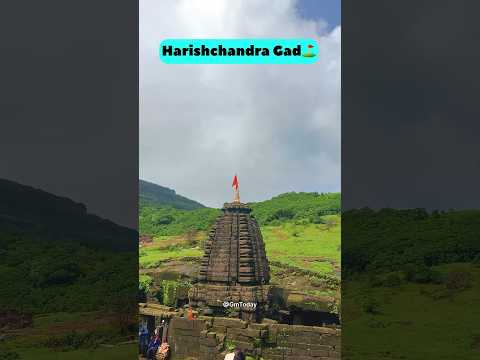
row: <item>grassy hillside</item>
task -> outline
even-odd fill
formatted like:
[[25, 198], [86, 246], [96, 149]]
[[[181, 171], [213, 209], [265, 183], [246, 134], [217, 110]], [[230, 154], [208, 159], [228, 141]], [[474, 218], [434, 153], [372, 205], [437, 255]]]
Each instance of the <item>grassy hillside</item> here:
[[284, 222], [293, 221], [301, 221], [304, 223], [321, 223], [323, 215], [333, 213], [331, 214], [340, 213], [340, 208], [341, 198], [340, 193], [299, 193], [292, 192], [279, 195], [269, 200], [250, 204], [253, 210], [253, 214], [261, 225], [266, 225], [268, 224], [277, 225]]
[[10, 308], [35, 313], [62, 311], [85, 311], [108, 305], [111, 294], [126, 293], [135, 289], [135, 257], [138, 249], [136, 232], [87, 213], [85, 206], [55, 195], [10, 181], [0, 179], [0, 192], [2, 196], [0, 207], [0, 283], [10, 285], [0, 288], [0, 308]]
[[384, 282], [372, 281], [367, 275], [358, 277], [353, 281], [345, 281], [342, 286], [342, 312], [343, 316], [342, 349], [342, 357], [351, 360], [384, 359], [404, 359], [421, 360], [425, 359], [448, 360], [471, 360], [480, 358], [480, 331], [478, 325], [480, 314], [478, 306], [480, 290], [480, 266], [460, 262], [433, 267], [433, 270], [439, 273], [443, 279], [439, 281], [422, 283], [405, 279], [401, 274], [390, 274], [390, 281]]
[[181, 235], [193, 230], [198, 231], [203, 231], [208, 229], [213, 223], [220, 213], [219, 209], [204, 208], [193, 210], [181, 210], [168, 207], [157, 207], [143, 204], [140, 204], [139, 229], [141, 234], [146, 234], [155, 236], [176, 235]]
[[[115, 358], [113, 351], [97, 348], [100, 343], [111, 340], [124, 341], [135, 335], [134, 311], [138, 286], [137, 265], [138, 237], [136, 232], [87, 213], [85, 206], [55, 195], [10, 181], [0, 179], [0, 191], [2, 198], [0, 205], [0, 283], [9, 285], [0, 287], [0, 312], [15, 311], [27, 317], [33, 314], [33, 327], [5, 329], [5, 336], [0, 343], [0, 359], [16, 359], [19, 353], [21, 359], [43, 359], [51, 358], [74, 359], [86, 356], [93, 358]], [[88, 311], [96, 311], [92, 326], [85, 333], [86, 316], [78, 316], [66, 327], [66, 316], [57, 316], [60, 312], [72, 315]], [[44, 316], [56, 317], [55, 329], [47, 329], [36, 323]], [[95, 332], [95, 325], [106, 318], [110, 319], [109, 325], [101, 334]], [[123, 323], [114, 323], [121, 313]], [[116, 350], [116, 356], [126, 348]], [[54, 334], [60, 338], [47, 339]], [[60, 353], [57, 345], [62, 348]], [[92, 339], [97, 339], [94, 345]]]
[[68, 360], [93, 359], [104, 360], [134, 359], [137, 355], [138, 347], [136, 343], [126, 343], [125, 338], [118, 333], [116, 316], [100, 312], [92, 312], [70, 313], [58, 312], [60, 313], [38, 315], [34, 317], [32, 328], [22, 329], [21, 333], [7, 330], [4, 336], [9, 340], [0, 342], [0, 359], [11, 360], [39, 360], [56, 359]]
[[[329, 221], [328, 213], [339, 213], [340, 205], [340, 193], [334, 193], [321, 194], [315, 193], [292, 193], [283, 194], [266, 201], [248, 204], [252, 207], [252, 215], [256, 218], [260, 225], [267, 225], [278, 226], [286, 223], [307, 224], [322, 224]], [[154, 236], [175, 235], [181, 235], [189, 231], [206, 231], [221, 213], [220, 209], [204, 208], [189, 211], [177, 209], [159, 203], [155, 206], [140, 202], [140, 216], [139, 221], [140, 233]]]
[[204, 205], [177, 194], [174, 190], [149, 182], [143, 180], [139, 180], [139, 190], [140, 204], [157, 207], [159, 206], [187, 210], [199, 209], [204, 207]]
[[23, 312], [38, 313], [65, 311], [90, 311], [111, 306], [111, 297], [120, 296], [128, 297], [136, 287], [136, 278], [135, 274], [136, 266], [136, 252], [113, 252], [97, 249], [92, 249], [70, 241], [53, 241], [43, 238], [31, 237], [0, 233], [0, 284], [10, 284], [0, 288], [0, 309], [15, 309]]
[[432, 359], [445, 360], [480, 359], [480, 333], [478, 326], [480, 315], [477, 304], [480, 298], [480, 210], [428, 212], [422, 209], [399, 210], [387, 209], [376, 211], [368, 209], [359, 209], [343, 213], [344, 234], [342, 238], [343, 278], [342, 284], [343, 356], [348, 360], [378, 359]]

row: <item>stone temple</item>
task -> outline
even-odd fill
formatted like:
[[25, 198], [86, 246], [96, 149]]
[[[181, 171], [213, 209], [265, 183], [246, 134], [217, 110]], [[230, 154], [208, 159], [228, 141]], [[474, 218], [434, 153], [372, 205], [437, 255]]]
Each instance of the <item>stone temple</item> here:
[[190, 299], [191, 304], [196, 307], [206, 309], [210, 312], [226, 310], [233, 316], [237, 315], [245, 320], [260, 320], [263, 312], [268, 307], [269, 297], [269, 282], [270, 278], [268, 261], [266, 257], [264, 243], [259, 226], [255, 218], [250, 214], [251, 210], [247, 205], [240, 202], [237, 187], [234, 202], [224, 204], [223, 213], [216, 221], [211, 230], [205, 245], [205, 251], [200, 267], [197, 284], [192, 288]]

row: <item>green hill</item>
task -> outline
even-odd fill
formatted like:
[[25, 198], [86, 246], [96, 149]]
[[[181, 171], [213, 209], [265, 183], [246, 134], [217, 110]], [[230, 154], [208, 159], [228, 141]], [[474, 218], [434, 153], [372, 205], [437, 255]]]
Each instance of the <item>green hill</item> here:
[[427, 212], [423, 209], [410, 209], [406, 210], [384, 209], [376, 211], [367, 208], [347, 211], [343, 215], [343, 224], [345, 231], [345, 235], [342, 240], [342, 254], [345, 270], [344, 275], [362, 272], [387, 272], [401, 270], [413, 266], [428, 267], [446, 263], [480, 261], [480, 210], [442, 211]]
[[0, 283], [10, 285], [0, 288], [0, 310], [9, 308], [35, 313], [66, 311], [91, 311], [111, 304], [111, 297], [123, 294], [125, 298], [136, 288], [136, 256], [138, 249], [138, 235], [136, 231], [117, 225], [109, 221], [88, 213], [85, 206], [69, 199], [11, 181], [0, 179], [0, 193], [2, 197], [0, 204]]
[[277, 196], [269, 200], [250, 204], [253, 210], [253, 214], [261, 225], [272, 224], [277, 224], [282, 222], [297, 221], [308, 223], [322, 223], [322, 216], [336, 214], [340, 214], [341, 198], [340, 193], [308, 193], [302, 192], [298, 193], [294, 192], [289, 192]]
[[1, 196], [0, 207], [0, 233], [22, 234], [31, 239], [35, 238], [46, 240], [68, 241], [93, 248], [98, 249], [121, 251], [127, 250], [136, 251], [137, 243], [137, 232], [133, 230], [116, 224], [110, 221], [88, 213], [85, 205], [73, 201], [67, 198], [58, 196], [35, 188], [4, 179], [0, 179], [0, 192]]
[[177, 194], [174, 190], [143, 180], [139, 180], [139, 190], [140, 206], [145, 205], [157, 207], [170, 207], [178, 209], [189, 210], [204, 208], [205, 206], [197, 202]]
[[374, 210], [365, 208], [343, 212], [342, 263], [342, 314], [343, 326], [349, 330], [344, 333], [342, 353], [346, 358], [354, 360], [373, 359], [436, 359], [440, 360], [467, 359], [479, 359], [480, 335], [478, 331], [479, 312], [475, 311], [480, 291], [480, 210], [437, 211], [429, 212], [424, 209], [390, 209]]
[[[325, 216], [339, 213], [340, 205], [340, 193], [334, 193], [321, 194], [315, 193], [298, 193], [292, 192], [279, 195], [267, 201], [251, 203], [252, 213], [261, 225], [280, 225], [284, 223], [296, 222], [298, 224], [320, 224], [326, 221]], [[205, 207], [188, 211], [176, 208], [168, 207], [169, 203], [163, 203], [159, 201], [155, 204], [143, 202], [141, 197], [139, 222], [140, 233], [154, 236], [181, 235], [189, 231], [205, 231], [212, 225], [216, 218], [220, 214], [220, 210]]]

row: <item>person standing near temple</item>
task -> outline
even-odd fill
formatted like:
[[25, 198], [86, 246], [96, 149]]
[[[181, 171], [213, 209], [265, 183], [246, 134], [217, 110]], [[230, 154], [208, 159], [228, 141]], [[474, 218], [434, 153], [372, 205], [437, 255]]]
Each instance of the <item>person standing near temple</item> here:
[[149, 336], [148, 329], [146, 323], [142, 321], [139, 327], [139, 349], [141, 354], [145, 356], [146, 354], [149, 340]]

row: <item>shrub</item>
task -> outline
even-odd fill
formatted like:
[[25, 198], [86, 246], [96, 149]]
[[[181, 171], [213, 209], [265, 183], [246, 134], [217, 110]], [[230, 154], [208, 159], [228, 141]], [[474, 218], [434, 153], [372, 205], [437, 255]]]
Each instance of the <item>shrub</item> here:
[[276, 210], [269, 218], [270, 221], [277, 220], [287, 220], [292, 219], [294, 218], [296, 214], [294, 213], [296, 212], [291, 209], [278, 209], [280, 210]]
[[15, 360], [20, 359], [20, 357], [17, 352], [6, 351], [0, 350], [0, 360]]
[[474, 258], [472, 262], [475, 264], [479, 264], [480, 266], [480, 253], [478, 254], [474, 257]]
[[400, 285], [402, 281], [402, 279], [399, 275], [398, 273], [389, 273], [382, 282], [383, 286], [390, 287], [392, 287]]
[[166, 225], [170, 224], [175, 220], [173, 216], [168, 214], [166, 215], [160, 216], [156, 219], [155, 219], [154, 223], [158, 225]]
[[463, 270], [453, 270], [448, 273], [446, 278], [445, 283], [446, 288], [450, 290], [464, 290], [469, 288], [472, 286], [473, 278], [472, 274], [467, 271]]
[[317, 215], [312, 216], [311, 218], [311, 222], [314, 224], [324, 224], [326, 223], [322, 216], [321, 216], [317, 214]]
[[44, 345], [49, 348], [55, 348], [61, 350], [74, 350], [85, 347], [89, 348], [98, 346], [105, 338], [98, 333], [90, 332], [83, 333], [75, 331], [71, 331], [63, 335], [49, 337], [45, 342]]
[[437, 271], [422, 264], [421, 265], [417, 264], [408, 264], [405, 268], [405, 277], [407, 281], [415, 282], [420, 283], [441, 283], [443, 280], [442, 274]]
[[146, 275], [140, 275], [139, 280], [139, 290], [144, 291], [142, 292], [148, 293], [153, 282], [153, 280], [150, 276]]
[[376, 299], [372, 298], [368, 298], [364, 301], [363, 305], [363, 309], [365, 313], [371, 314], [373, 315], [380, 314], [380, 305], [378, 301]]
[[378, 287], [383, 286], [383, 280], [381, 276], [374, 274], [370, 274], [368, 281], [371, 287]]

